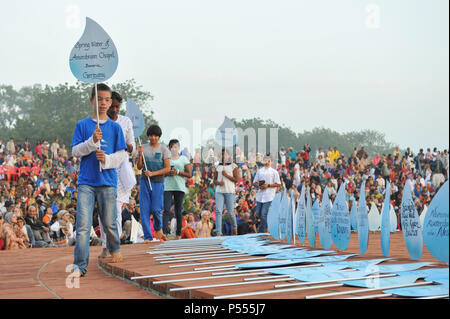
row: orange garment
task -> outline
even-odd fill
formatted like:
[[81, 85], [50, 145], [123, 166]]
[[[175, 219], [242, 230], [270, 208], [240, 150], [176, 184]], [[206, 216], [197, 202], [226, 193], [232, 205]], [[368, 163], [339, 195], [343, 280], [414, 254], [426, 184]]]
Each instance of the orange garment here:
[[[193, 228], [190, 228], [186, 227], [186, 223], [187, 223], [185, 219], [183, 217], [182, 227], [185, 229], [182, 229], [181, 234], [181, 238], [195, 238], [195, 235], [192, 229]], [[185, 227], [187, 228], [184, 228]]]

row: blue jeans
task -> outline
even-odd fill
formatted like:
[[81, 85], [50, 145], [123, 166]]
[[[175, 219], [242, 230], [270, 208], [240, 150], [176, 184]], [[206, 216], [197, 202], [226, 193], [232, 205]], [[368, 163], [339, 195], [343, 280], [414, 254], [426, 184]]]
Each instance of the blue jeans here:
[[216, 210], [216, 235], [222, 235], [222, 212], [225, 204], [227, 210], [230, 215], [232, 223], [233, 230], [237, 229], [237, 225], [236, 218], [234, 211], [234, 205], [235, 193], [225, 193], [215, 192]]
[[91, 228], [95, 201], [97, 200], [99, 218], [101, 219], [107, 238], [107, 248], [112, 255], [120, 251], [120, 241], [116, 221], [117, 216], [116, 195], [117, 191], [115, 187], [105, 186], [95, 187], [87, 185], [78, 185], [78, 200], [76, 218], [76, 242], [74, 252], [74, 264], [78, 266], [80, 272], [84, 275], [87, 271], [89, 259], [90, 233]]
[[139, 193], [140, 211], [141, 222], [144, 234], [144, 240], [153, 240], [153, 237], [150, 225], [150, 215], [153, 215], [153, 224], [155, 232], [157, 232], [162, 229], [163, 223], [161, 211], [163, 210], [164, 194], [164, 182], [151, 182], [152, 191], [150, 190], [147, 178], [141, 178], [140, 183]]
[[267, 224], [267, 217], [270, 206], [272, 201], [270, 201], [262, 203], [257, 201], [256, 210], [257, 217], [258, 215], [261, 220], [261, 221], [258, 228], [258, 232], [260, 233], [264, 233], [266, 232]]

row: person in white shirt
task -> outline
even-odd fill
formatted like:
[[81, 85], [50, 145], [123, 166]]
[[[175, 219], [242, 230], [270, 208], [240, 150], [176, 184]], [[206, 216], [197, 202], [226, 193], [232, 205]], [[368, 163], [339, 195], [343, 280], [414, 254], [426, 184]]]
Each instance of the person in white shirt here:
[[266, 155], [263, 160], [264, 166], [259, 169], [256, 174], [253, 181], [253, 185], [257, 187], [258, 191], [256, 195], [256, 213], [259, 217], [261, 221], [258, 230], [258, 232], [262, 233], [266, 232], [267, 226], [267, 216], [271, 203], [275, 197], [276, 192], [279, 187], [281, 187], [281, 183], [279, 173], [274, 169], [271, 166], [272, 161], [269, 155]]
[[214, 174], [214, 183], [216, 186], [215, 192], [216, 208], [216, 232], [217, 236], [222, 236], [222, 212], [225, 205], [227, 210], [227, 211], [231, 218], [233, 231], [232, 235], [237, 235], [237, 226], [236, 217], [234, 213], [234, 208], [236, 192], [236, 184], [239, 178], [239, 173], [238, 166], [233, 161], [233, 159], [229, 153], [223, 147], [222, 151], [221, 162], [216, 168], [216, 172]]
[[[117, 212], [117, 220], [116, 218], [117, 227], [120, 239], [122, 239], [123, 228], [122, 221], [122, 209], [123, 205], [129, 203], [130, 191], [136, 183], [136, 180], [129, 160], [126, 160], [116, 169], [118, 178], [117, 183], [117, 196], [116, 200]], [[136, 153], [136, 147], [132, 121], [127, 117], [119, 114], [121, 105], [123, 99], [118, 92], [113, 91], [111, 96], [112, 98], [112, 103], [107, 112], [108, 117], [112, 120], [118, 123], [121, 127], [124, 135], [128, 153]], [[102, 251], [98, 258], [103, 258], [108, 256], [107, 241], [106, 234], [103, 229], [103, 226], [99, 218], [99, 224], [101, 228]]]

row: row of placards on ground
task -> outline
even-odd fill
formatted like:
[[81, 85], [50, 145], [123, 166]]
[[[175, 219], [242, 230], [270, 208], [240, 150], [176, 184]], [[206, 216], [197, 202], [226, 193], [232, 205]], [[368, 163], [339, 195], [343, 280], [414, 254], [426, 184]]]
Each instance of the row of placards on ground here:
[[[322, 205], [317, 199], [313, 204], [307, 188], [302, 186], [301, 196], [296, 204], [294, 194], [289, 198], [285, 192], [278, 193], [273, 201], [269, 210], [267, 219], [269, 231], [273, 238], [295, 243], [295, 234], [302, 244], [307, 240], [311, 247], [315, 247], [316, 232], [318, 234], [322, 248], [328, 250], [334, 243], [339, 250], [345, 251], [349, 245], [351, 229], [357, 230], [360, 250], [361, 255], [367, 251], [369, 231], [381, 230], [381, 244], [383, 256], [389, 256], [389, 249], [390, 233], [397, 230], [397, 216], [390, 202], [390, 183], [387, 183], [385, 200], [380, 214], [373, 203], [368, 213], [365, 198], [365, 182], [363, 182], [359, 196], [360, 200], [358, 204], [354, 203], [350, 212], [348, 206], [345, 195], [345, 183], [341, 184], [333, 204], [329, 199], [327, 186], [324, 191]], [[418, 260], [422, 257], [424, 241], [427, 248], [436, 259], [448, 263], [449, 257], [449, 191], [448, 180], [444, 183], [435, 196], [427, 209], [419, 216], [413, 201], [410, 182], [406, 181], [400, 209], [400, 219], [404, 240], [412, 260]]]

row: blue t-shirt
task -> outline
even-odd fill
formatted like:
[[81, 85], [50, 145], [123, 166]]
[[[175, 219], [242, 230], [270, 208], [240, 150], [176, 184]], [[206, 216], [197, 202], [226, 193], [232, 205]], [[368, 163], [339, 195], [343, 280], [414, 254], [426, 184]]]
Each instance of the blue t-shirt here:
[[[103, 186], [110, 186], [117, 187], [117, 176], [116, 169], [103, 169], [100, 173], [99, 162], [96, 157], [96, 152], [94, 151], [88, 155], [81, 158], [80, 168], [78, 180], [78, 185]], [[123, 132], [120, 125], [109, 119], [105, 122], [100, 124], [100, 128], [102, 132], [101, 148], [107, 156], [123, 149], [127, 149]], [[77, 122], [72, 141], [72, 147], [73, 147], [88, 140], [93, 135], [97, 122], [91, 118], [87, 118]]]

